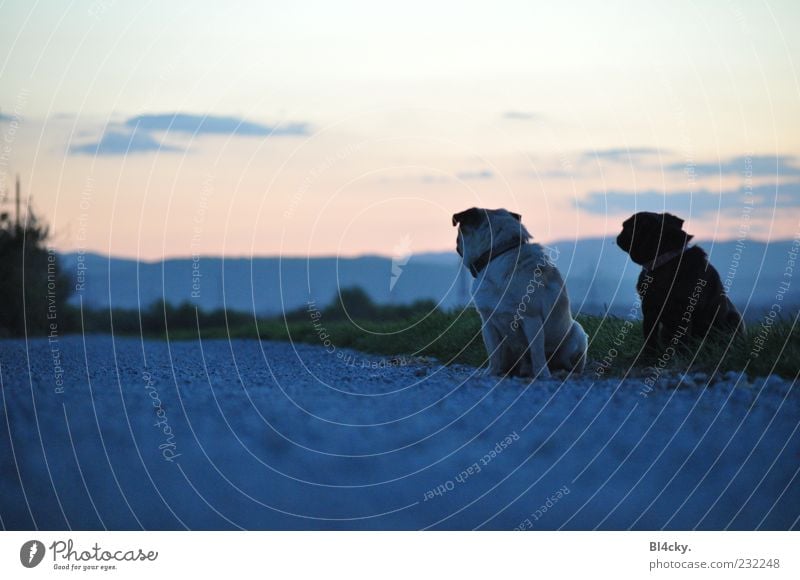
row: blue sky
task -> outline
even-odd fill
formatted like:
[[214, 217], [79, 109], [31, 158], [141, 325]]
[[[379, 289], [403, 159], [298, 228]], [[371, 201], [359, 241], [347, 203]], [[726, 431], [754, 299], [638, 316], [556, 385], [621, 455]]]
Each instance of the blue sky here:
[[54, 223], [57, 246], [155, 258], [199, 252], [213, 254], [327, 254], [390, 253], [397, 240], [410, 237], [414, 251], [451, 249], [450, 214], [472, 205], [518, 210], [540, 240], [614, 234], [629, 208], [680, 210], [695, 234], [720, 238], [738, 237], [743, 187], [762, 191], [750, 234], [763, 239], [794, 236], [800, 226], [788, 208], [799, 206], [800, 88], [798, 81], [800, 4], [786, 1], [638, 2], [406, 2], [402, 6], [371, 2], [232, 2], [131, 2], [97, 0], [86, 2], [0, 2], [0, 131], [9, 148], [0, 159], [1, 188], [18, 171], [38, 210]]

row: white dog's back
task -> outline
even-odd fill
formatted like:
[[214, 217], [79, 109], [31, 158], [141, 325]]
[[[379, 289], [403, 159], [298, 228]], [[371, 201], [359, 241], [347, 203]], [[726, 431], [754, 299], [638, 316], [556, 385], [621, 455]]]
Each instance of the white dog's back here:
[[[572, 318], [565, 284], [557, 268], [545, 249], [538, 244], [528, 242], [530, 235], [516, 215], [504, 210], [481, 210], [474, 208], [454, 216], [454, 223], [469, 219], [467, 227], [459, 228], [463, 241], [463, 260], [475, 276], [472, 287], [472, 299], [482, 319], [484, 340], [491, 362], [490, 370], [495, 373], [532, 374], [539, 376], [549, 376], [548, 368], [582, 371], [585, 361], [588, 338], [579, 323]], [[473, 211], [482, 212], [477, 215], [464, 216]], [[497, 256], [491, 256], [493, 248], [498, 248]]]

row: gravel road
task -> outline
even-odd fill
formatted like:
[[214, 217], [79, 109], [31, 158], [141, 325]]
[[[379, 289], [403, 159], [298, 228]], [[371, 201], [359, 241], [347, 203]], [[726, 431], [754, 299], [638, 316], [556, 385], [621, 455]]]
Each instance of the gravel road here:
[[800, 527], [800, 398], [796, 384], [776, 377], [754, 378], [732, 374], [721, 377], [664, 377], [650, 390], [641, 378], [593, 381], [590, 374], [576, 379], [529, 382], [478, 376], [472, 367], [442, 367], [434, 361], [401, 358], [389, 359], [318, 346], [238, 340], [163, 342], [101, 336], [0, 341], [2, 425], [0, 429], [0, 522], [5, 529], [573, 529], [787, 529]]

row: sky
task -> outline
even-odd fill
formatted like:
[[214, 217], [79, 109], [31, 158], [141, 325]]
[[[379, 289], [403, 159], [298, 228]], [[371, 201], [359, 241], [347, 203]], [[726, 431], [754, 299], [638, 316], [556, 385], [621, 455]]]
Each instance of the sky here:
[[792, 1], [558, 2], [322, 2], [161, 2], [0, 0], [0, 192], [8, 205], [17, 173], [36, 213], [51, 224], [53, 246], [60, 251], [88, 251], [150, 260], [188, 255], [361, 255], [454, 250], [455, 236], [449, 216], [468, 207], [504, 207], [520, 213], [535, 239], [544, 242], [618, 234], [622, 220], [635, 211], [670, 211], [686, 219], [686, 229], [700, 239], [785, 239], [800, 235], [800, 37], [800, 3]]

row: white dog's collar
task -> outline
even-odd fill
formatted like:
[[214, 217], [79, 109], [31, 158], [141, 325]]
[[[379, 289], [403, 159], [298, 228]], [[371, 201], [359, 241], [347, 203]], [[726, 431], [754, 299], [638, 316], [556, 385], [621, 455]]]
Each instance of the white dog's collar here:
[[468, 265], [471, 274], [476, 278], [481, 271], [485, 269], [488, 264], [494, 259], [506, 253], [519, 247], [525, 243], [525, 240], [521, 238], [514, 238], [508, 242], [492, 248], [478, 257], [478, 258]]

